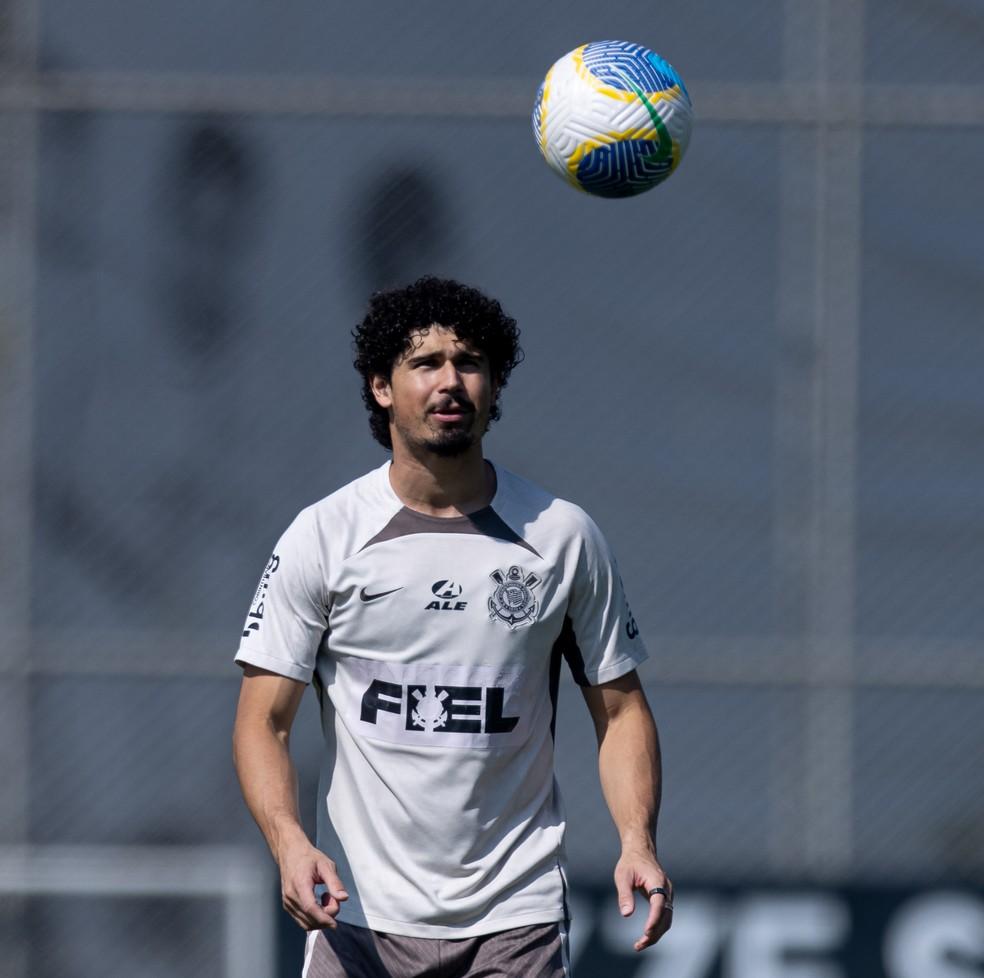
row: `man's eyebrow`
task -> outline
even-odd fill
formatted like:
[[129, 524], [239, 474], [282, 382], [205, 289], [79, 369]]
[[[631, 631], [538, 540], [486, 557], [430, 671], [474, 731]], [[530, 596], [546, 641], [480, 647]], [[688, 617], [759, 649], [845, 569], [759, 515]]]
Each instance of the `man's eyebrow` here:
[[438, 351], [427, 352], [409, 356], [404, 358], [404, 362], [408, 365], [413, 366], [434, 359], [438, 356]]
[[[404, 360], [408, 365], [414, 365], [443, 355], [443, 351], [438, 350], [425, 353], [420, 353], [405, 357]], [[452, 355], [452, 359], [468, 358], [471, 359], [486, 359], [486, 355], [482, 350], [464, 349], [458, 349]]]

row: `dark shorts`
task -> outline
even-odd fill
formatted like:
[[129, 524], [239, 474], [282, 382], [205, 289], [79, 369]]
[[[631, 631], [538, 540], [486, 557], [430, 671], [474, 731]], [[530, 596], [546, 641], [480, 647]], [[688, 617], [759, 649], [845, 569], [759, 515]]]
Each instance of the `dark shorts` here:
[[566, 928], [557, 923], [531, 925], [464, 939], [417, 938], [377, 932], [349, 924], [339, 923], [337, 929], [309, 933], [302, 978], [571, 978]]

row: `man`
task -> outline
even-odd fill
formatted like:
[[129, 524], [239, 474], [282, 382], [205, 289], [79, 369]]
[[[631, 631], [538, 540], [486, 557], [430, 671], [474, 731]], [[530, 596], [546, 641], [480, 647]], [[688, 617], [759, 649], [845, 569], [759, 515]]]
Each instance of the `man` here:
[[[646, 656], [606, 542], [586, 513], [483, 459], [482, 436], [499, 414], [499, 396], [520, 356], [516, 325], [494, 300], [456, 282], [425, 278], [404, 289], [376, 294], [354, 337], [372, 433], [392, 454], [392, 461], [302, 511], [280, 540], [257, 589], [237, 657], [244, 673], [234, 735], [235, 762], [245, 798], [279, 865], [285, 909], [308, 933], [304, 978], [410, 978], [469, 975], [550, 978], [571, 975], [567, 958], [567, 888], [562, 856], [564, 820], [553, 774], [554, 718], [562, 657], [580, 683], [598, 735], [601, 783], [623, 846], [614, 876], [621, 913], [631, 914], [636, 890], [648, 900], [648, 913], [636, 951], [655, 943], [671, 925], [672, 887], [657, 859], [654, 836], [661, 788], [657, 732], [634, 669]], [[318, 690], [326, 745], [320, 780], [317, 848], [311, 845], [298, 820], [295, 773], [287, 750], [291, 724], [307, 682]]]

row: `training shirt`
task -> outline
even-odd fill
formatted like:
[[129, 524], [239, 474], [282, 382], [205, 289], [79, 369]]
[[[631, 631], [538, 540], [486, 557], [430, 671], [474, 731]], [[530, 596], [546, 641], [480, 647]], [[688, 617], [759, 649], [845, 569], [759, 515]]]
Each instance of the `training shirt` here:
[[452, 939], [565, 918], [565, 885], [561, 858], [565, 819], [553, 772], [553, 736], [558, 684], [563, 658], [580, 684], [600, 684], [626, 674], [646, 658], [612, 555], [598, 528], [582, 510], [497, 467], [497, 489], [489, 506], [466, 516], [439, 519], [405, 508], [389, 482], [389, 462], [302, 511], [281, 538], [262, 575], [235, 660], [315, 685], [319, 695], [325, 747], [320, 777], [317, 846], [335, 861], [349, 895], [337, 919], [387, 933]]

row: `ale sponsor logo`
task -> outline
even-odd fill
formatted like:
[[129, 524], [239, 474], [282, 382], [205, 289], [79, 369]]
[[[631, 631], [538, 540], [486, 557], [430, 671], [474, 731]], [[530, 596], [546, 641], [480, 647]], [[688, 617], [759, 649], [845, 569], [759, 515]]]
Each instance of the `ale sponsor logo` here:
[[462, 586], [449, 579], [435, 581], [430, 590], [435, 598], [425, 606], [425, 610], [440, 611], [465, 611], [468, 601], [459, 600], [463, 592]]

